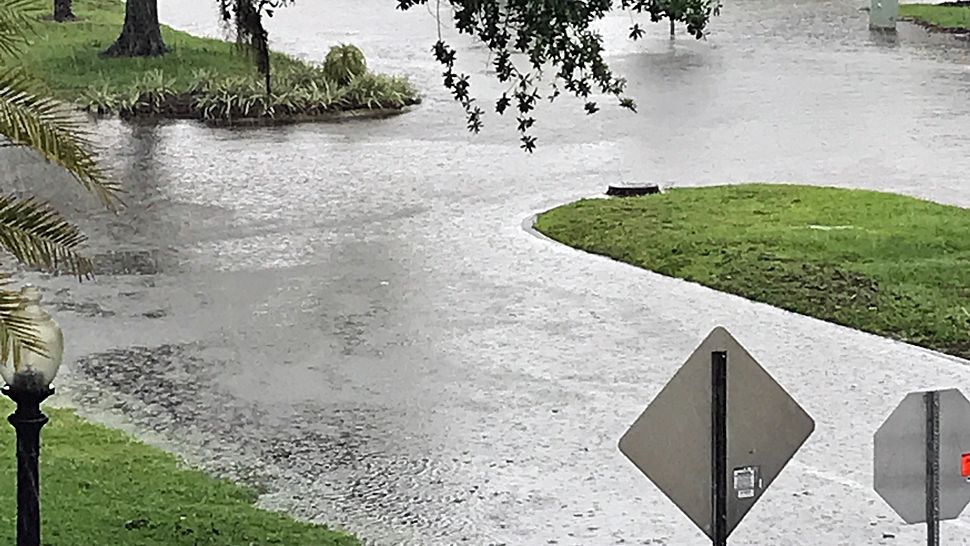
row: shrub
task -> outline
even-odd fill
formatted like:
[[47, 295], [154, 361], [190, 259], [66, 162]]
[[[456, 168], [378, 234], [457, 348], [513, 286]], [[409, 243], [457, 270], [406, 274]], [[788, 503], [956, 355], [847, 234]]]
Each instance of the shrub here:
[[329, 52], [325, 59], [323, 70], [325, 76], [339, 85], [347, 85], [353, 80], [364, 75], [367, 69], [365, 56], [360, 49], [352, 45], [346, 44], [333, 47]]

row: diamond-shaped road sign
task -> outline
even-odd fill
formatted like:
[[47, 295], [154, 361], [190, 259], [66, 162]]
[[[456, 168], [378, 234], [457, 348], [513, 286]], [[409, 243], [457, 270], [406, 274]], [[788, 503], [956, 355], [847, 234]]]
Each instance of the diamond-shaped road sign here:
[[[923, 392], [915, 392], [907, 395], [874, 434], [874, 489], [908, 524], [926, 522], [927, 509], [927, 434], [927, 410]], [[939, 441], [938, 460], [939, 520], [955, 519], [970, 502], [970, 483], [966, 482], [970, 474], [970, 403], [958, 389], [938, 390]]]
[[[814, 430], [814, 421], [724, 328], [718, 327], [705, 339], [619, 441], [619, 448], [659, 489], [711, 538], [715, 539], [714, 509], [715, 465], [724, 470], [726, 483], [726, 536], [733, 530]], [[726, 353], [726, 412], [723, 431], [726, 435], [726, 460], [718, 466], [715, 460], [714, 396], [718, 381], [711, 377], [716, 353]]]

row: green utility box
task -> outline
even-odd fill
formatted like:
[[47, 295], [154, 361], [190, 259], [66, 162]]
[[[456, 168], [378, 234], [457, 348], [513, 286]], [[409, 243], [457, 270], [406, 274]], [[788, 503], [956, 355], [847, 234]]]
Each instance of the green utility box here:
[[871, 30], [895, 31], [899, 8], [898, 0], [871, 0], [869, 24]]

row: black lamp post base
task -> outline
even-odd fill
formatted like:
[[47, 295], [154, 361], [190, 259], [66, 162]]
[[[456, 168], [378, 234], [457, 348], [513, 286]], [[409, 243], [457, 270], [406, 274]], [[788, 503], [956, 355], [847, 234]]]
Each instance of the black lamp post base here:
[[12, 399], [17, 405], [15, 412], [8, 417], [8, 421], [14, 426], [17, 436], [17, 456], [18, 466], [17, 489], [18, 508], [17, 521], [17, 546], [40, 546], [40, 495], [39, 472], [40, 432], [43, 426], [48, 422], [48, 417], [40, 410], [40, 404], [55, 392], [53, 388], [31, 389], [15, 388], [8, 385], [3, 387], [2, 393]]

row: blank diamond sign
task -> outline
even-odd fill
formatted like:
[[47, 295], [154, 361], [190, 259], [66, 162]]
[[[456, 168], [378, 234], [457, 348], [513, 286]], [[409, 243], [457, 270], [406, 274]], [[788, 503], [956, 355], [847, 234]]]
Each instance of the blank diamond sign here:
[[635, 465], [716, 544], [724, 544], [729, 535], [814, 430], [814, 421], [724, 328], [718, 327], [705, 339], [619, 441], [619, 449]]

